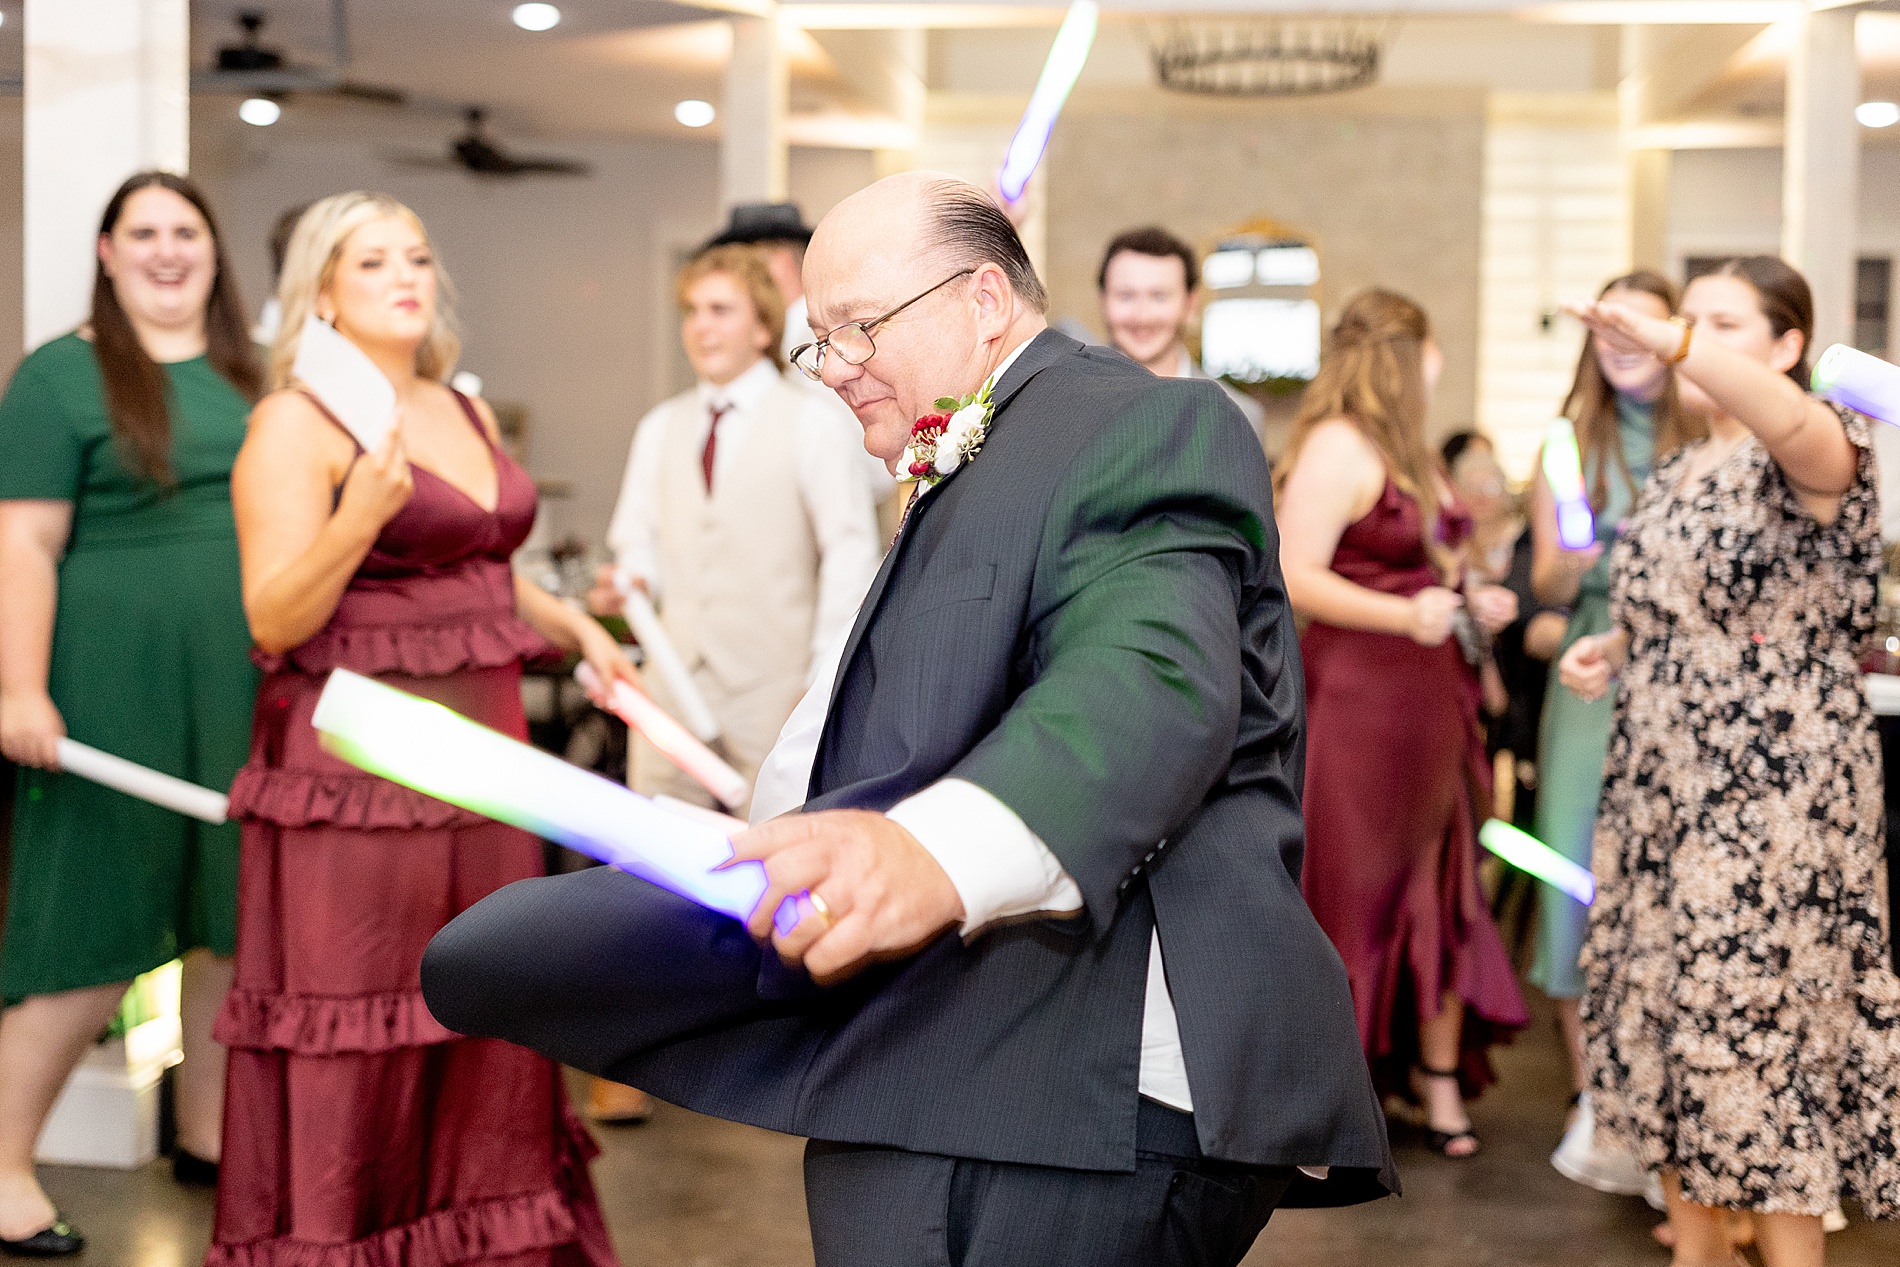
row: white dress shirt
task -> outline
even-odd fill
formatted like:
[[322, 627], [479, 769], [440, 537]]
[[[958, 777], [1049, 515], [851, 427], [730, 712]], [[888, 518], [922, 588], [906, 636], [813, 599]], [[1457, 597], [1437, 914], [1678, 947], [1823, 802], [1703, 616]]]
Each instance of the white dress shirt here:
[[[1061, 915], [1079, 912], [1084, 905], [1079, 889], [1052, 852], [1012, 809], [981, 787], [961, 779], [944, 779], [895, 804], [886, 815], [909, 831], [945, 870], [965, 908], [962, 936], [971, 940], [998, 920], [1038, 913]], [[817, 659], [813, 682], [792, 713], [758, 775], [751, 804], [751, 822], [759, 823], [803, 805], [849, 631], [849, 625]], [[1167, 986], [1157, 928], [1151, 936], [1138, 1083], [1139, 1094], [1182, 1111], [1193, 1111], [1175, 1012]], [[1006, 357], [989, 380], [998, 382], [1027, 343]]]
[[780, 376], [771, 359], [763, 358], [723, 387], [701, 381], [692, 391], [662, 403], [644, 417], [634, 434], [622, 487], [606, 537], [619, 571], [644, 579], [653, 598], [659, 599], [669, 579], [660, 573], [658, 542], [665, 429], [670, 425], [691, 427], [695, 449], [704, 445], [714, 404], [727, 406], [718, 423], [712, 482], [738, 458], [755, 426], [797, 426], [800, 429], [797, 468], [786, 474], [797, 482], [810, 520], [820, 559], [810, 658], [815, 667], [827, 646], [847, 631], [883, 553], [874, 519], [862, 501], [864, 450], [861, 430], [849, 414], [806, 393], [794, 393], [801, 405], [791, 417], [764, 417], [760, 404]]

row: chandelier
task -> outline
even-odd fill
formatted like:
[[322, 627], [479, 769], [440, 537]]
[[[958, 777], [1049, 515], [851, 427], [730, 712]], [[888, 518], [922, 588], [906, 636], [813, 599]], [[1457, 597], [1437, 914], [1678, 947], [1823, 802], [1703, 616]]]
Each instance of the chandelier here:
[[1289, 97], [1339, 92], [1368, 85], [1376, 79], [1390, 20], [1378, 17], [1272, 17], [1268, 18], [1180, 20], [1162, 25], [1150, 34], [1150, 53], [1161, 85], [1171, 90], [1211, 95], [1263, 97]]

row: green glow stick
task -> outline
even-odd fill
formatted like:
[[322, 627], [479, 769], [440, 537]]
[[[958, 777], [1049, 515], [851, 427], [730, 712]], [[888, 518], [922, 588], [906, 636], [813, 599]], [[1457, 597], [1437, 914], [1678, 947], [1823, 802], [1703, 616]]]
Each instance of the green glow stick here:
[[1480, 842], [1485, 848], [1509, 864], [1555, 887], [1585, 906], [1592, 904], [1595, 896], [1595, 883], [1591, 873], [1529, 834], [1494, 817], [1483, 823], [1478, 833]]

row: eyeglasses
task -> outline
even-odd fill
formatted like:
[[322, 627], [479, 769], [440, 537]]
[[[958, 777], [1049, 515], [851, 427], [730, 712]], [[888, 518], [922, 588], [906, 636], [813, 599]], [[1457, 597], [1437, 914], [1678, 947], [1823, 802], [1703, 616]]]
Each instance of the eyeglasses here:
[[954, 281], [977, 272], [974, 266], [950, 276], [882, 315], [863, 321], [848, 323], [835, 328], [824, 338], [795, 347], [790, 356], [791, 362], [810, 380], [819, 381], [827, 353], [834, 352], [848, 365], [861, 365], [875, 354], [876, 349], [871, 332], [910, 307]]

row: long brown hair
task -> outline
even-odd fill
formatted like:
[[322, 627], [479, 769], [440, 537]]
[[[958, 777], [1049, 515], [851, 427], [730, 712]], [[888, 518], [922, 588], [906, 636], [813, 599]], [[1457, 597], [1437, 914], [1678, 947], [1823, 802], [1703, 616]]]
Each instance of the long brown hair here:
[[[1589, 499], [1598, 514], [1608, 505], [1610, 470], [1612, 466], [1632, 500], [1641, 492], [1631, 472], [1622, 442], [1614, 388], [1605, 376], [1597, 356], [1596, 335], [1588, 334], [1583, 342], [1573, 382], [1561, 411], [1575, 426], [1582, 463], [1589, 480]], [[1661, 393], [1652, 404], [1651, 421], [1655, 459], [1659, 460], [1701, 435], [1702, 428], [1680, 408], [1674, 373], [1667, 373]], [[1679, 306], [1678, 291], [1668, 279], [1650, 270], [1640, 269], [1608, 281], [1598, 293], [1599, 300], [1618, 290], [1638, 292], [1658, 298], [1673, 315]]]
[[1319, 423], [1337, 417], [1350, 421], [1377, 448], [1395, 485], [1419, 504], [1425, 549], [1442, 574], [1450, 576], [1454, 555], [1438, 539], [1437, 526], [1443, 500], [1437, 457], [1426, 440], [1427, 395], [1422, 356], [1431, 329], [1424, 310], [1408, 298], [1386, 290], [1372, 288], [1355, 296], [1346, 306], [1328, 336], [1318, 372], [1305, 391], [1280, 468], [1282, 480], [1290, 472], [1307, 437]]
[[[133, 471], [166, 488], [174, 484], [169, 378], [142, 345], [101, 259], [97, 260], [89, 320], [93, 352], [100, 371], [115, 441]], [[148, 188], [164, 188], [189, 202], [205, 220], [213, 245], [214, 276], [205, 311], [206, 359], [247, 402], [258, 398], [261, 375], [235, 279], [227, 264], [222, 238], [205, 197], [189, 179], [172, 173], [153, 170], [135, 173], [120, 186], [106, 205], [99, 229], [100, 238], [113, 233], [131, 195]]]
[[1773, 336], [1778, 339], [1790, 330], [1799, 330], [1803, 339], [1801, 357], [1786, 373], [1804, 392], [1810, 389], [1809, 365], [1814, 335], [1814, 304], [1810, 285], [1799, 271], [1778, 257], [1766, 255], [1732, 257], [1722, 260], [1708, 275], [1735, 277], [1745, 282], [1755, 291], [1760, 310], [1769, 322]]

